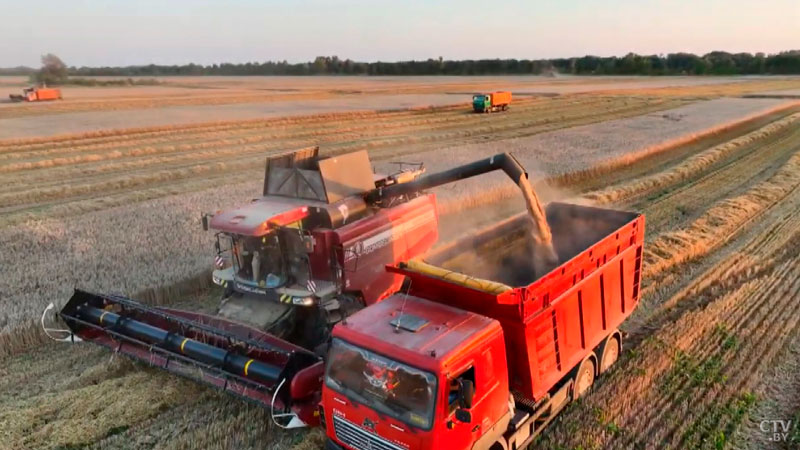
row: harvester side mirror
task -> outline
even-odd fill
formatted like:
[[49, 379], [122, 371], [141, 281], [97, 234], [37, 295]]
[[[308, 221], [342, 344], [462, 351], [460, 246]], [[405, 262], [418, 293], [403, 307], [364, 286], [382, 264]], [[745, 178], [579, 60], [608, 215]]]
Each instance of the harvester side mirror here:
[[466, 423], [471, 423], [471, 412], [465, 409], [458, 408], [455, 412], [455, 417], [459, 422]]
[[314, 244], [315, 244], [313, 236], [303, 236], [302, 238], [302, 242], [306, 253], [310, 253], [309, 254], [314, 252]]
[[462, 408], [471, 409], [473, 405], [473, 400], [475, 391], [474, 384], [471, 380], [460, 380], [459, 387], [459, 397]]
[[208, 231], [209, 227], [208, 214], [202, 214], [201, 218], [202, 226], [204, 231]]

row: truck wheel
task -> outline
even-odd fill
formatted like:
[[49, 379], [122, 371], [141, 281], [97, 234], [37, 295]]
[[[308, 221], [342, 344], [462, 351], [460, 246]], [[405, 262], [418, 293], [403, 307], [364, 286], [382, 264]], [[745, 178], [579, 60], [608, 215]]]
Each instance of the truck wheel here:
[[600, 373], [604, 373], [607, 371], [615, 364], [619, 357], [620, 351], [620, 342], [617, 334], [613, 334], [608, 337], [604, 345], [600, 362]]
[[596, 373], [594, 360], [591, 358], [586, 358], [581, 364], [575, 378], [575, 383], [573, 387], [573, 401], [583, 396], [591, 387], [595, 379], [595, 373]]

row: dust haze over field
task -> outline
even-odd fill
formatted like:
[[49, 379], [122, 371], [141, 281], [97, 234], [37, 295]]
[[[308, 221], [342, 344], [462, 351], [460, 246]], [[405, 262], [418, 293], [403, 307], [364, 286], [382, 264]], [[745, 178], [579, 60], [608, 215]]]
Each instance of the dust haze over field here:
[[[220, 293], [210, 288], [207, 274], [213, 261], [212, 235], [201, 230], [199, 213], [244, 203], [260, 194], [265, 154], [318, 144], [325, 155], [367, 149], [376, 168], [387, 171], [396, 160], [424, 162], [429, 173], [508, 150], [520, 159], [545, 200], [564, 199], [644, 212], [648, 222], [641, 304], [624, 328], [631, 336], [615, 369], [599, 380], [592, 393], [565, 411], [539, 440], [537, 448], [761, 448], [768, 445], [758, 426], [761, 419], [792, 419], [800, 410], [798, 360], [800, 286], [800, 102], [787, 94], [800, 89], [800, 80], [788, 78], [531, 78], [523, 77], [319, 78], [230, 79], [210, 77], [165, 80], [164, 85], [126, 88], [74, 88], [73, 98], [60, 104], [0, 105], [0, 144], [0, 172], [6, 185], [0, 194], [0, 293], [0, 448], [198, 448], [314, 448], [322, 442], [319, 432], [283, 432], [269, 426], [269, 413], [194, 384], [123, 360], [95, 347], [48, 342], [35, 323], [47, 303], [64, 304], [74, 286], [140, 296], [143, 300], [212, 312]], [[499, 174], [437, 188], [442, 215], [442, 243], [471, 228], [523, 211], [517, 187]], [[507, 114], [469, 114], [470, 92], [496, 88], [520, 91]], [[17, 81], [0, 78], [0, 92], [18, 90]], [[39, 135], [32, 132], [38, 120], [50, 129]], [[123, 96], [117, 103], [104, 98], [109, 93]], [[394, 103], [401, 94], [415, 105]], [[762, 92], [774, 98], [744, 98]]]

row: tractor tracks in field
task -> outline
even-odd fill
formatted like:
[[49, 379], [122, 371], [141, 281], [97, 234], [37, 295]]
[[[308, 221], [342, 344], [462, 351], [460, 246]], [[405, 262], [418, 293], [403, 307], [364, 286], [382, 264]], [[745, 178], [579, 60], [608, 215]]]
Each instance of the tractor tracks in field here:
[[482, 140], [487, 133], [509, 137], [524, 136], [560, 128], [636, 115], [681, 104], [684, 100], [640, 99], [577, 97], [520, 102], [515, 115], [474, 115], [452, 108], [369, 114], [344, 115], [341, 121], [329, 123], [314, 118], [251, 123], [191, 127], [179, 131], [160, 130], [143, 132], [145, 143], [140, 145], [126, 135], [79, 138], [72, 140], [54, 140], [49, 148], [47, 142], [0, 144], [0, 169], [7, 187], [0, 196], [0, 223], [10, 225], [36, 217], [68, 215], [73, 211], [78, 213], [215, 186], [231, 184], [261, 177], [264, 155], [320, 143], [326, 155], [356, 150], [368, 150], [375, 161], [391, 160], [402, 147], [403, 156], [441, 146]]

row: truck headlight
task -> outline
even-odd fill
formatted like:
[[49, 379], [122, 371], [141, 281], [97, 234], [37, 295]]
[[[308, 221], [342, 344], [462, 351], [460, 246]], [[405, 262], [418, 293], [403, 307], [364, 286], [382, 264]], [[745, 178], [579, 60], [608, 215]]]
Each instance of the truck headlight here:
[[309, 296], [307, 297], [293, 297], [292, 301], [294, 305], [305, 306], [310, 306], [314, 305], [315, 301], [313, 296]]

